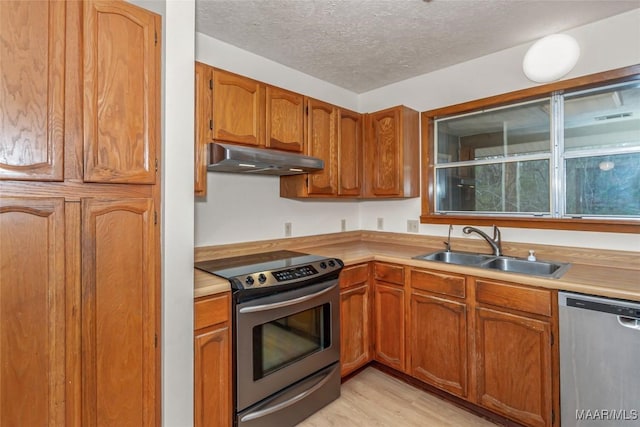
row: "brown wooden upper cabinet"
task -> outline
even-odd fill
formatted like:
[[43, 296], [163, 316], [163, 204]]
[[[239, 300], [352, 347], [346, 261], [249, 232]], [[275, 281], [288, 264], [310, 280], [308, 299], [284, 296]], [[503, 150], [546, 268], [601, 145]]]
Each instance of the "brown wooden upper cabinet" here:
[[[358, 113], [348, 111], [331, 104], [307, 97], [305, 101], [306, 108], [305, 133], [305, 154], [322, 159], [324, 163], [324, 169], [310, 174], [281, 177], [281, 196], [295, 198], [318, 197], [335, 197], [345, 195], [359, 195], [360, 177], [353, 177], [355, 171], [361, 170], [362, 157], [353, 155], [361, 152], [362, 116]], [[343, 177], [341, 165], [341, 156], [343, 162], [352, 162], [351, 168], [345, 167], [347, 174]], [[345, 183], [348, 188], [346, 192], [342, 190]], [[346, 123], [343, 132], [342, 123]]]
[[213, 98], [213, 93], [209, 85], [213, 85], [213, 68], [201, 63], [197, 62], [195, 64], [195, 148], [194, 191], [197, 196], [202, 196], [206, 195], [206, 180], [207, 144], [213, 140], [212, 118]]
[[404, 106], [398, 106], [366, 115], [365, 162], [365, 197], [418, 197], [419, 191], [418, 112]]
[[84, 182], [99, 182], [145, 184], [155, 183], [158, 164], [155, 145], [159, 143], [159, 127], [156, 122], [159, 105], [157, 86], [160, 55], [157, 17], [140, 8], [131, 8], [123, 2], [103, 1], [84, 2], [84, 56], [83, 60], [84, 78], [84, 151], [85, 159]]
[[337, 130], [336, 126], [337, 120], [337, 107], [327, 103], [310, 98], [306, 98], [306, 103], [307, 121], [306, 119], [307, 150], [305, 154], [323, 159], [325, 163], [325, 169], [308, 175], [308, 194], [313, 195], [333, 195], [337, 194], [336, 163]]
[[200, 196], [206, 195], [207, 144], [216, 141], [295, 152], [319, 158], [325, 162], [324, 170], [310, 174], [281, 177], [280, 197], [297, 198], [394, 198], [415, 197], [419, 196], [419, 154], [418, 113], [402, 105], [366, 115], [352, 111], [290, 91], [263, 83], [200, 63], [195, 64], [195, 109], [196, 119], [195, 142], [195, 193]]
[[[211, 71], [213, 82], [205, 81], [201, 82], [212, 89], [212, 114], [209, 118], [211, 121], [212, 139], [217, 140], [253, 146], [265, 146], [264, 130], [265, 111], [264, 96], [264, 87], [261, 83], [248, 78], [209, 67]], [[213, 142], [209, 140], [204, 143]]]
[[339, 116], [338, 127], [338, 146], [337, 150], [338, 154], [337, 160], [338, 174], [338, 196], [359, 196], [362, 190], [363, 170], [363, 144], [364, 140], [363, 135], [363, 124], [364, 122], [362, 114], [341, 108], [338, 111]]
[[276, 149], [296, 152], [301, 153], [304, 151], [304, 96], [296, 93], [272, 86], [266, 85], [266, 139], [265, 143], [266, 147]]
[[256, 81], [252, 79], [196, 62], [195, 73], [195, 116], [196, 120], [195, 143], [195, 193], [200, 196], [206, 195], [207, 144], [216, 141], [258, 147], [290, 151], [302, 153], [304, 149], [304, 99], [302, 95]]
[[[0, 57], [2, 61], [2, 72], [0, 76], [0, 179], [62, 181], [63, 177], [64, 99], [65, 52], [65, 2], [56, 2], [1, 1], [0, 6]], [[38, 31], [25, 31], [25, 28], [34, 28]]]

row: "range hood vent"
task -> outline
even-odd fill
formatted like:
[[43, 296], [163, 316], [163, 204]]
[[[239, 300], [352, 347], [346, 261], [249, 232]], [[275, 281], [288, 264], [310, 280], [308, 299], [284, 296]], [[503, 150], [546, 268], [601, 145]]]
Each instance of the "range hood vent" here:
[[209, 163], [207, 167], [207, 171], [217, 172], [258, 174], [282, 176], [315, 172], [324, 168], [324, 161], [313, 157], [273, 150], [247, 147], [230, 144], [216, 143], [211, 143], [209, 147]]

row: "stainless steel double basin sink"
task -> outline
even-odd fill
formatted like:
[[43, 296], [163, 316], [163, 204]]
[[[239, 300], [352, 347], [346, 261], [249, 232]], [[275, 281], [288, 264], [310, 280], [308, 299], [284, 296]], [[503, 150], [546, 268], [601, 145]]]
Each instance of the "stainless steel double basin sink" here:
[[526, 259], [502, 256], [464, 252], [442, 250], [414, 257], [412, 258], [415, 259], [467, 266], [504, 272], [539, 276], [556, 279], [561, 277], [570, 267], [570, 263], [563, 263], [537, 260], [532, 262]]

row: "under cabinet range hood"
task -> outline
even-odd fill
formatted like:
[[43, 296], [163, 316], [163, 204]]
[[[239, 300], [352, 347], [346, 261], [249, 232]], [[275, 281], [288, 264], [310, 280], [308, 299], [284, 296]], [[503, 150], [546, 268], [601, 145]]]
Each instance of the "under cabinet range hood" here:
[[209, 163], [207, 167], [207, 171], [218, 172], [260, 174], [282, 176], [315, 172], [324, 168], [324, 161], [313, 157], [273, 150], [256, 148], [220, 143], [210, 143], [209, 148]]

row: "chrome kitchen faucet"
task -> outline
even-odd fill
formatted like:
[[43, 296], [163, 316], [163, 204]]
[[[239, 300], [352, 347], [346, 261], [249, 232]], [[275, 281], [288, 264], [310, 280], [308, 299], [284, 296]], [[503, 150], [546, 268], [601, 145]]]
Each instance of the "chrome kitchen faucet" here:
[[501, 235], [500, 231], [497, 226], [493, 225], [493, 238], [491, 238], [485, 233], [477, 228], [468, 226], [463, 228], [463, 233], [468, 234], [474, 232], [478, 234], [485, 239], [492, 248], [494, 256], [502, 256], [501, 239]]

